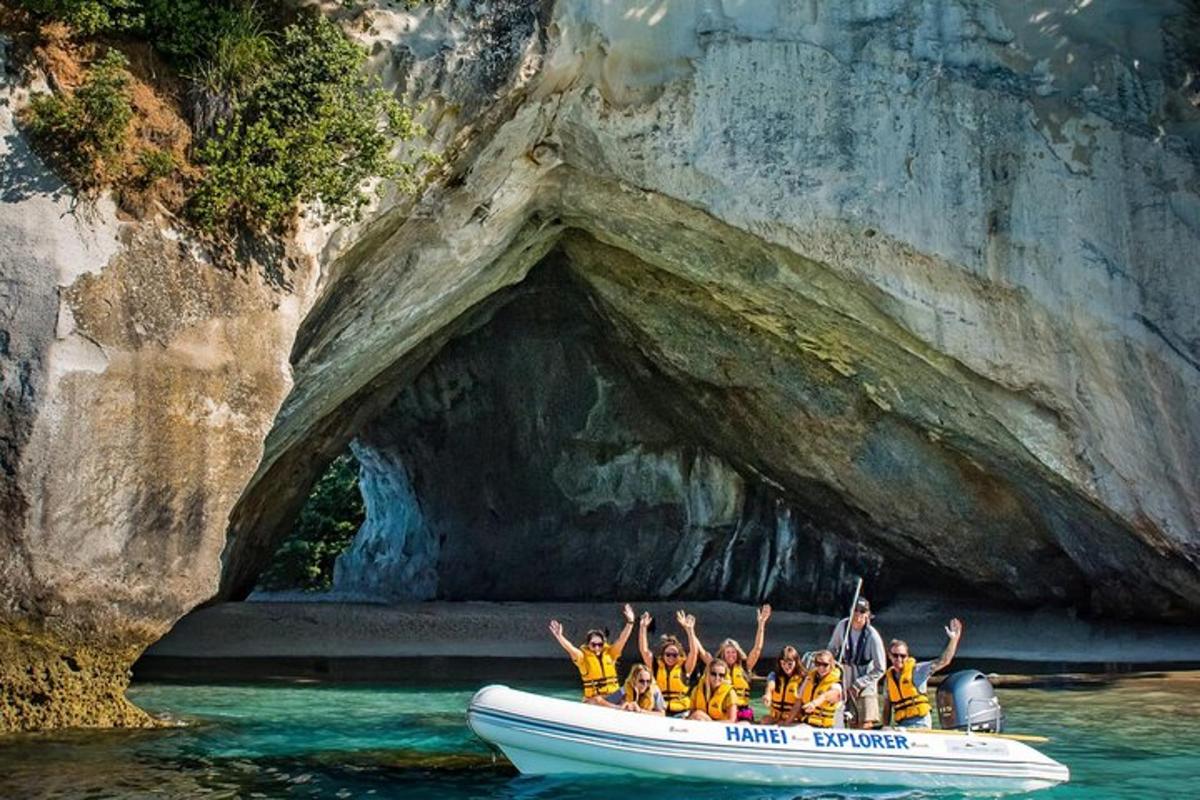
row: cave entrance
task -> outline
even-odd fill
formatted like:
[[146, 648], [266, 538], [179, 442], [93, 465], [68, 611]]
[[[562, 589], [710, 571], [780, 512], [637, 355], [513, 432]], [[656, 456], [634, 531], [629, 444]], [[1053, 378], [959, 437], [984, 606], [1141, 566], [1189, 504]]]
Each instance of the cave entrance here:
[[[1040, 413], [1028, 398], [982, 380], [909, 334], [881, 309], [879, 297], [784, 249], [671, 208], [693, 227], [636, 229], [672, 218], [592, 213], [569, 221], [533, 216], [492, 267], [505, 275], [440, 322], [391, 351], [386, 328], [361, 321], [363, 285], [311, 312], [296, 352], [317, 354], [301, 396], [328, 410], [299, 424], [277, 423], [274, 457], [241, 500], [231, 522], [219, 600], [247, 597], [323, 468], [352, 445], [361, 468], [367, 519], [331, 576], [335, 593], [381, 600], [699, 598], [775, 603], [788, 608], [835, 611], [858, 575], [865, 576], [877, 600], [905, 580], [950, 596], [966, 592], [1026, 604], [1086, 602], [1090, 589], [1080, 566], [1098, 552], [1086, 542], [1117, 540], [1111, 520], [1085, 498], [1071, 496], [1011, 429]], [[353, 394], [334, 403], [318, 402], [335, 373], [352, 382]], [[330, 355], [344, 351], [364, 373], [356, 375]], [[368, 337], [373, 346], [354, 350], [349, 329]], [[369, 363], [370, 352], [394, 352], [383, 364]], [[431, 291], [424, 275], [408, 291]], [[530, 251], [528, 267], [508, 263]]]
[[[793, 503], [750, 466], [719, 452], [696, 431], [696, 410], [681, 401], [688, 393], [615, 329], [563, 251], [556, 250], [464, 327], [380, 410], [355, 431], [348, 452], [338, 456], [314, 488], [292, 534], [285, 539], [258, 581], [259, 590], [318, 589], [331, 598], [390, 602], [416, 600], [614, 600], [626, 598], [716, 598], [751, 603], [770, 601], [834, 611], [852, 574], [876, 575], [882, 559], [873, 550], [829, 533], [814, 515]], [[361, 499], [345, 490], [350, 465], [357, 466]], [[345, 527], [362, 518], [354, 536]]]

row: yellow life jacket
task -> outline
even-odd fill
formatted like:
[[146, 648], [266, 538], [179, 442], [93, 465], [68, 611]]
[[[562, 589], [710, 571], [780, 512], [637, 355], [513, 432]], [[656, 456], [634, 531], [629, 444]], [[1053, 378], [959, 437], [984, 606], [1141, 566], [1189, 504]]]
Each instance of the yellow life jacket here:
[[690, 710], [691, 704], [688, 694], [688, 685], [685, 677], [683, 664], [679, 663], [668, 669], [663, 661], [656, 659], [656, 668], [655, 679], [666, 703], [668, 713], [677, 713]]
[[576, 664], [580, 672], [583, 685], [583, 692], [584, 698], [589, 698], [599, 695], [607, 695], [617, 691], [620, 687], [618, 683], [616, 665], [612, 656], [606, 646], [599, 657], [595, 654], [586, 649], [582, 650], [582, 658]]
[[717, 689], [710, 691], [708, 681], [705, 677], [694, 691], [691, 698], [691, 705], [693, 709], [705, 711], [712, 720], [722, 720], [727, 719], [727, 714], [730, 703], [736, 703], [732, 685], [727, 682], [722, 682]]
[[909, 656], [903, 663], [898, 682], [896, 670], [893, 666], [887, 670], [887, 690], [895, 721], [899, 722], [907, 719], [922, 717], [930, 714], [931, 706], [926, 695], [918, 691], [913, 682], [913, 676], [916, 660]]
[[[654, 710], [654, 696], [653, 687], [650, 687], [635, 701], [639, 707], [645, 710]], [[629, 701], [631, 697], [636, 696], [636, 690], [631, 694], [628, 686], [625, 693], [625, 700]]]
[[770, 698], [770, 704], [771, 714], [779, 721], [794, 704], [797, 698], [798, 691], [804, 679], [803, 673], [797, 670], [790, 677], [781, 673], [776, 675]]
[[731, 685], [736, 697], [737, 704], [741, 707], [747, 707], [751, 704], [750, 693], [750, 684], [746, 673], [741, 664], [735, 664], [729, 671]]
[[[839, 667], [833, 666], [822, 680], [819, 676], [815, 668], [809, 673], [810, 679], [800, 699], [802, 705], [811, 702], [813, 698], [820, 695], [841, 681], [841, 671]], [[827, 728], [833, 726], [837, 703], [827, 701], [819, 705], [811, 714], [801, 714], [800, 721], [814, 727], [823, 727]]]

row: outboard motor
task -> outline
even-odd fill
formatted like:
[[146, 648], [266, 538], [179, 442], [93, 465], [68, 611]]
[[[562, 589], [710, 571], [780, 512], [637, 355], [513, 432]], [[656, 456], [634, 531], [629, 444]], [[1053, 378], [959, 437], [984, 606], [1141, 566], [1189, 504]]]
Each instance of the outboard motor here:
[[991, 683], [983, 673], [976, 670], [963, 670], [951, 674], [939, 686], [936, 696], [938, 713], [941, 727], [948, 730], [969, 730], [998, 733], [1002, 730], [1004, 715]]

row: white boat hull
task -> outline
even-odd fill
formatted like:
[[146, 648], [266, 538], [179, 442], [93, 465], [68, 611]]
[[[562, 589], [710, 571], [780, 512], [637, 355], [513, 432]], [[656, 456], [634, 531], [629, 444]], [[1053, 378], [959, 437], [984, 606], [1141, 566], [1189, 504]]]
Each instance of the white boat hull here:
[[500, 749], [522, 774], [625, 774], [778, 786], [876, 786], [993, 791], [1030, 791], [1069, 780], [1068, 768], [1021, 742], [1000, 736], [890, 730], [870, 732], [688, 721], [626, 712], [522, 692], [502, 686], [488, 686], [474, 696], [468, 710], [468, 724], [479, 737]]

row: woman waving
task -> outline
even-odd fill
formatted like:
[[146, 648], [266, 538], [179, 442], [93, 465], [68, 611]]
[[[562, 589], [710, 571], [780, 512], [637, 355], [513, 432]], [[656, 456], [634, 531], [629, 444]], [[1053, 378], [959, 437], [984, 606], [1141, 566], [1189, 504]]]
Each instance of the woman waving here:
[[585, 635], [582, 647], [577, 647], [568, 640], [559, 621], [550, 620], [549, 630], [577, 667], [581, 676], [584, 702], [597, 703], [603, 696], [619, 691], [616, 662], [620, 657], [633, 628], [635, 618], [633, 610], [629, 604], [625, 604], [623, 610], [625, 625], [615, 642], [609, 645], [605, 632], [598, 629], [590, 629]]

